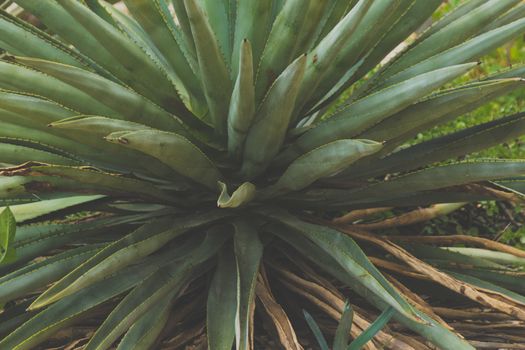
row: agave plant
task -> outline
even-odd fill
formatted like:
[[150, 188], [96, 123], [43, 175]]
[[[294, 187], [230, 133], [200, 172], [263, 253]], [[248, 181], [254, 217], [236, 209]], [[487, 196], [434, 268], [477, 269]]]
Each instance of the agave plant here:
[[[525, 5], [519, 0], [471, 0], [443, 17], [385, 63], [384, 59], [432, 16], [442, 0], [125, 0], [126, 11], [98, 0], [15, 0], [16, 4], [38, 19], [38, 28], [3, 10], [0, 14], [0, 46], [4, 51], [0, 65], [0, 244], [0, 301], [5, 305], [0, 317], [1, 349], [49, 348], [70, 329], [73, 345], [87, 349], [179, 349], [186, 345], [214, 349], [250, 349], [262, 333], [274, 340], [267, 348], [302, 349], [309, 337], [300, 309], [313, 309], [339, 321], [347, 297], [354, 309], [352, 338], [365, 330], [382, 310], [393, 314], [392, 326], [381, 331], [364, 348], [427, 349], [429, 343], [444, 349], [472, 349], [483, 341], [504, 341], [495, 334], [480, 334], [461, 326], [475, 320], [525, 320], [524, 252], [483, 238], [460, 236], [380, 236], [368, 230], [406, 223], [461, 207], [463, 203], [488, 199], [520, 201], [525, 161], [481, 160], [445, 162], [525, 134], [525, 114], [520, 113], [413, 145], [414, 136], [525, 85], [521, 77], [525, 71], [521, 66], [472, 82], [465, 78], [479, 58], [525, 31]], [[359, 219], [388, 207], [402, 214], [385, 222], [363, 224]], [[319, 326], [327, 334], [335, 327], [325, 317]], [[511, 331], [502, 333], [505, 339], [523, 339]], [[492, 310], [479, 314], [475, 305]]]

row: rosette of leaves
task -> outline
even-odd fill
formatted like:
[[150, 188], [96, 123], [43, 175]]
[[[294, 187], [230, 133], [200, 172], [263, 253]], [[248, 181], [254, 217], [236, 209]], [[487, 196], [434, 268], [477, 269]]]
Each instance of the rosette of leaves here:
[[[189, 344], [214, 349], [249, 349], [265, 331], [286, 349], [301, 349], [308, 336], [300, 310], [313, 307], [339, 321], [347, 295], [354, 309], [352, 338], [368, 327], [382, 310], [392, 310], [394, 326], [381, 330], [365, 348], [422, 349], [429, 342], [444, 349], [473, 349], [477, 335], [467, 331], [468, 342], [448, 322], [459, 300], [491, 309], [501, 317], [525, 321], [525, 283], [520, 271], [525, 255], [519, 250], [480, 238], [450, 237], [382, 237], [366, 231], [366, 225], [352, 225], [364, 213], [390, 206], [402, 211], [416, 207], [492, 199], [521, 200], [523, 160], [476, 160], [441, 163], [525, 134], [525, 116], [521, 112], [409, 147], [402, 147], [417, 134], [462, 115], [523, 85], [523, 67], [457, 85], [453, 81], [469, 72], [485, 54], [525, 32], [524, 4], [518, 0], [470, 0], [437, 22], [384, 63], [384, 59], [432, 16], [442, 0], [124, 0], [125, 9], [97, 0], [15, 0], [18, 5], [37, 19], [38, 28], [2, 10], [0, 17], [0, 46], [4, 52], [0, 65], [0, 196], [2, 253], [0, 300], [5, 306], [0, 318], [1, 349], [32, 349], [54, 343], [69, 329], [75, 342], [87, 349], [177, 349]], [[320, 328], [328, 333], [333, 325], [320, 322]], [[330, 219], [350, 211], [344, 221]], [[457, 295], [442, 299], [448, 289]], [[421, 292], [421, 284], [433, 286]]]

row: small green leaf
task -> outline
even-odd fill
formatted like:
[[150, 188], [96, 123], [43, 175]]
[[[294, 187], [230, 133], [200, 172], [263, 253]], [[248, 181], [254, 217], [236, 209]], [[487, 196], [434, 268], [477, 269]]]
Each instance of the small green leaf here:
[[392, 317], [395, 313], [395, 309], [388, 307], [372, 324], [352, 342], [348, 348], [348, 350], [359, 350], [377, 334], [387, 323]]
[[320, 328], [316, 322], [310, 314], [306, 310], [302, 310], [306, 321], [321, 349], [322, 350], [329, 350], [328, 344]]
[[352, 308], [348, 301], [345, 304], [341, 318], [337, 327], [334, 339], [333, 350], [346, 350], [347, 346], [349, 342], [351, 326], [353, 321], [354, 313]]
[[0, 214], [0, 264], [12, 261], [15, 257], [15, 251], [11, 248], [11, 244], [15, 238], [16, 228], [16, 221], [14, 216], [12, 212], [8, 206]]

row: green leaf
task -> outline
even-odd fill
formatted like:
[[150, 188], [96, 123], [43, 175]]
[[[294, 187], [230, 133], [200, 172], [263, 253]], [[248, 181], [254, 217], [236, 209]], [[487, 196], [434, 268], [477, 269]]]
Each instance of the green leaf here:
[[332, 205], [336, 206], [344, 203], [346, 205], [372, 203], [378, 198], [385, 200], [402, 197], [408, 195], [407, 191], [414, 193], [439, 189], [466, 184], [490, 180], [502, 179], [514, 176], [518, 176], [525, 172], [525, 162], [517, 160], [515, 161], [501, 160], [482, 160], [478, 161], [473, 161], [443, 165], [432, 167], [397, 177], [388, 181], [379, 182], [362, 188], [334, 193], [325, 192], [324, 197], [318, 204]]
[[313, 150], [296, 159], [285, 171], [275, 185], [271, 186], [268, 190], [272, 195], [288, 191], [297, 191], [307, 187], [317, 180], [339, 172], [347, 167], [354, 162], [361, 158], [379, 151], [382, 147], [382, 144], [374, 141], [366, 140], [350, 140], [344, 139], [342, 140], [334, 141]]
[[213, 233], [209, 233], [198, 248], [191, 251], [187, 251], [182, 260], [179, 255], [169, 263], [156, 271], [135, 287], [114, 309], [97, 330], [86, 346], [85, 350], [105, 350], [111, 347], [114, 341], [122, 334], [141, 316], [159, 301], [166, 297], [170, 299], [176, 297], [190, 281], [198, 277], [209, 269], [202, 264], [218, 251], [228, 236]]
[[192, 33], [196, 48], [202, 83], [211, 118], [216, 132], [220, 135], [225, 136], [229, 103], [231, 96], [232, 89], [229, 72], [224, 59], [220, 51], [215, 35], [202, 10], [198, 5], [195, 0], [184, 0], [185, 6], [191, 26]]
[[55, 249], [60, 248], [68, 244], [78, 242], [84, 239], [88, 240], [99, 235], [109, 229], [117, 230], [117, 227], [121, 229], [124, 225], [151, 218], [154, 214], [142, 215], [131, 215], [119, 217], [99, 218], [68, 224], [59, 224], [43, 223], [20, 226], [17, 231], [17, 235], [13, 244], [17, 252], [17, 263], [24, 263]]
[[155, 344], [158, 338], [168, 321], [172, 311], [173, 295], [167, 295], [148, 310], [133, 324], [119, 343], [117, 350], [130, 350], [151, 349]]
[[[360, 24], [373, 2], [372, 0], [360, 0], [352, 9], [317, 45], [308, 56], [308, 61], [296, 108], [297, 112], [306, 105], [310, 97], [316, 93], [316, 89], [321, 83], [330, 67], [334, 62], [341, 51], [343, 46], [350, 40], [352, 36], [358, 29]], [[311, 4], [317, 2], [313, 1]]]
[[524, 134], [525, 130], [525, 112], [513, 115], [482, 124], [427, 141], [394, 153], [392, 155], [382, 159], [374, 165], [374, 174], [385, 173], [392, 173], [414, 169], [426, 165], [436, 162], [455, 158], [495, 146], [503, 143], [508, 140], [513, 140]]
[[125, 3], [131, 14], [137, 21], [151, 39], [152, 43], [159, 51], [162, 57], [166, 59], [174, 77], [177, 89], [183, 96], [187, 95], [189, 106], [194, 106], [199, 108], [199, 104], [203, 103], [204, 97], [201, 90], [200, 82], [193, 70], [182, 48], [176, 39], [178, 29], [164, 1], [165, 0], [126, 0]]
[[32, 309], [40, 308], [66, 296], [74, 293], [103, 279], [108, 275], [131, 264], [137, 260], [149, 255], [161, 248], [170, 241], [191, 229], [213, 221], [224, 216], [223, 214], [209, 215], [198, 217], [190, 217], [173, 222], [173, 219], [161, 219], [142, 226], [133, 232], [109, 245], [83, 264], [79, 266], [39, 296], [31, 306]]
[[319, 32], [317, 36], [317, 42], [321, 40], [333, 29], [352, 8], [355, 7], [357, 1], [355, 0], [350, 1], [344, 0], [331, 0], [331, 5], [325, 12], [324, 18], [320, 22], [320, 28]]
[[420, 244], [410, 244], [410, 243], [405, 246], [409, 251], [413, 253], [418, 257], [426, 261], [431, 261], [437, 265], [445, 267], [445, 268], [453, 266], [461, 266], [489, 270], [509, 270], [505, 266], [480, 257], [474, 257], [458, 252], [451, 251], [437, 247]]
[[255, 115], [254, 78], [254, 73], [252, 51], [250, 41], [244, 40], [240, 48], [241, 52], [239, 59], [239, 71], [232, 95], [230, 103], [228, 118], [228, 151], [231, 157], [237, 159], [241, 159], [245, 138], [252, 124]]
[[[130, 173], [132, 169], [142, 173], [162, 173], [160, 161], [155, 166], [151, 158], [132, 150], [124, 150], [117, 145], [111, 145], [104, 141], [102, 137], [97, 137], [92, 134], [73, 130], [65, 131], [49, 128], [48, 124], [64, 118], [72, 117], [79, 114], [54, 102], [32, 96], [0, 91], [0, 106], [3, 110], [2, 115], [2, 128], [0, 132], [0, 142], [16, 144], [60, 155], [71, 159], [80, 161], [113, 171], [117, 170], [123, 173]], [[167, 172], [173, 174], [172, 170]]]
[[28, 147], [4, 143], [0, 143], [0, 163], [15, 164], [21, 164], [30, 161], [62, 165], [77, 165], [81, 162], [57, 154]]
[[272, 17], [272, 6], [274, 0], [250, 0], [246, 1], [237, 1], [237, 16], [235, 24], [234, 42], [231, 61], [232, 67], [231, 71], [234, 76], [239, 70], [240, 55], [242, 43], [245, 40], [251, 43], [253, 51], [253, 63], [256, 68], [259, 64], [260, 60], [270, 29]]
[[34, 70], [11, 63], [0, 61], [0, 87], [10, 90], [27, 93], [33, 95], [41, 96], [82, 113], [100, 115], [112, 115], [116, 113], [113, 110], [103, 105], [96, 99], [81, 91], [57, 79]]
[[374, 140], [389, 141], [385, 147], [390, 151], [404, 142], [414, 137], [420, 132], [430, 129], [439, 124], [447, 122], [461, 115], [469, 112], [495, 98], [511, 91], [525, 84], [520, 79], [501, 79], [469, 84], [440, 92], [410, 106], [373, 126], [358, 136]]
[[0, 107], [3, 110], [18, 114], [21, 120], [25, 114], [25, 117], [34, 123], [31, 125], [46, 125], [54, 121], [75, 115], [75, 112], [55, 102], [29, 95], [0, 90]]
[[362, 349], [363, 346], [368, 342], [385, 326], [395, 313], [395, 309], [391, 307], [382, 312], [382, 313], [375, 321], [348, 346], [347, 350], [357, 350]]
[[238, 1], [229, 2], [231, 0], [197, 0], [207, 17], [210, 27], [215, 35], [217, 40], [218, 46], [224, 58], [226, 65], [230, 67], [230, 62], [232, 50], [231, 37], [235, 20], [231, 17], [233, 9], [230, 9], [230, 6], [235, 6]]
[[[175, 131], [184, 130], [181, 120], [162, 109], [141, 95], [123, 86], [105, 78], [95, 73], [89, 72], [75, 67], [37, 59], [30, 58], [16, 57], [16, 61], [45, 73], [69, 85], [69, 89], [73, 87], [85, 93], [114, 112], [108, 114], [90, 113], [86, 113], [127, 120], [133, 122], [143, 124], [161, 129]], [[187, 119], [185, 121], [190, 123], [193, 121]], [[137, 113], [138, 109], [142, 113]]]
[[466, 247], [441, 247], [441, 249], [457, 253], [468, 256], [474, 258], [478, 258], [486, 260], [499, 264], [514, 265], [517, 267], [525, 266], [525, 258], [513, 255], [508, 253], [490, 250], [489, 249]]
[[[126, 69], [125, 73], [116, 77], [132, 87], [137, 91], [174, 113], [185, 113], [186, 109], [182, 103], [174, 87], [160, 67], [156, 66], [154, 62], [148, 57], [146, 53], [128, 39], [124, 34], [91, 11], [80, 3], [75, 1], [63, 0], [56, 0], [68, 14], [76, 20], [75, 25], [80, 26], [84, 29], [83, 34], [87, 31], [96, 38], [97, 42], [102, 46], [111, 54], [112, 58], [106, 64], [116, 61], [121, 63], [113, 66], [120, 66]], [[74, 45], [83, 38], [75, 38]]]
[[68, 250], [39, 262], [31, 263], [0, 278], [0, 302], [7, 302], [18, 298], [45, 286], [59, 279], [83, 262], [92, 256], [101, 249], [101, 245], [90, 245]]
[[196, 50], [191, 30], [191, 27], [187, 12], [183, 1], [177, 0], [172, 0], [171, 2], [175, 11], [182, 33], [182, 37], [181, 37], [179, 42], [181, 46], [186, 46], [188, 53], [195, 62], [197, 58]]
[[[467, 39], [476, 34], [485, 26], [521, 1], [519, 0], [490, 0], [470, 11], [438, 31], [429, 36], [425, 36], [424, 40], [419, 40], [395, 60], [386, 70], [382, 75], [383, 79], [409, 68], [431, 57], [461, 44]], [[456, 63], [452, 61], [448, 65]], [[471, 60], [474, 56], [465, 61]]]
[[[363, 77], [386, 58], [412, 33], [422, 26], [434, 12], [442, 3], [442, 0], [427, 0], [425, 1], [415, 0], [409, 8], [399, 16], [398, 20], [387, 30], [385, 34], [375, 46], [367, 53], [366, 58], [357, 68], [355, 72], [351, 74], [345, 74], [350, 76], [337, 84], [341, 87], [335, 90], [330, 90], [331, 96], [320, 105], [324, 106], [333, 101], [353, 84]], [[369, 86], [374, 83], [374, 79], [370, 78], [364, 82], [348, 97], [355, 100], [360, 93], [367, 90]]]
[[489, 1], [490, 0], [471, 0], [459, 4], [430, 27], [421, 34], [417, 41], [422, 41], [434, 34], [438, 32], [453, 22], [467, 15], [473, 11]]
[[[108, 12], [106, 9], [107, 7], [98, 0], [80, 0], [82, 1], [95, 13], [100, 17], [104, 19], [107, 22], [114, 26], [116, 26], [115, 22], [114, 22], [112, 17]], [[107, 2], [111, 5], [117, 1], [110, 0]]]
[[247, 136], [243, 158], [243, 163], [241, 171], [245, 177], [252, 178], [260, 174], [269, 164], [280, 149], [284, 141], [291, 119], [297, 96], [304, 73], [306, 64], [306, 56], [304, 55], [296, 60], [279, 76], [270, 89], [260, 108], [256, 113], [255, 121], [250, 130]]
[[372, 294], [387, 304], [393, 307], [398, 312], [408, 318], [416, 322], [421, 322], [425, 323], [415, 312], [413, 308], [391, 285], [372, 264], [356, 243], [349, 237], [340, 232], [325, 226], [316, 225], [304, 222], [288, 214], [281, 212], [264, 213], [271, 218], [283, 224], [287, 227], [303, 235], [314, 243], [324, 251], [332, 256], [343, 270], [352, 278], [357, 289], [364, 293]]
[[128, 131], [138, 131], [148, 129], [146, 125], [128, 121], [93, 115], [77, 115], [72, 117], [66, 118], [52, 122], [47, 126], [53, 128], [71, 130], [78, 130], [100, 134], [107, 135], [111, 133], [125, 130]]
[[33, 219], [58, 211], [90, 202], [106, 197], [103, 195], [85, 195], [83, 196], [70, 196], [62, 198], [43, 200], [38, 202], [16, 205], [10, 208], [17, 222], [24, 222]]
[[323, 80], [318, 86], [311, 100], [316, 102], [322, 100], [327, 94], [330, 95], [335, 87], [345, 82], [353, 76], [362, 62], [366, 60], [366, 55], [380, 40], [391, 27], [411, 6], [414, 0], [406, 0], [392, 1], [380, 0], [373, 2], [362, 19], [357, 29], [341, 49], [335, 60], [329, 65]]
[[19, 350], [31, 350], [54, 334], [60, 329], [72, 324], [81, 318], [85, 317], [85, 313], [104, 302], [121, 294], [140, 282], [163, 265], [170, 255], [169, 252], [166, 254], [150, 258], [140, 263], [129, 267], [116, 274], [112, 275], [101, 281], [61, 300], [42, 311], [37, 314], [28, 321], [0, 341], [0, 348]]
[[208, 348], [218, 350], [231, 350], [235, 337], [235, 320], [237, 312], [237, 268], [234, 254], [231, 248], [225, 248], [219, 254], [218, 263], [208, 293], [206, 318], [207, 316], [207, 330]]
[[[118, 65], [111, 65], [107, 63], [114, 61], [112, 55], [98, 42], [97, 38], [90, 33], [84, 30], [84, 28], [78, 25], [76, 20], [55, 1], [25, 0], [16, 0], [16, 3], [26, 10], [34, 15], [51, 31], [56, 34], [60, 33], [60, 38], [69, 43], [71, 43], [80, 51], [97, 63], [92, 64], [96, 71], [107, 77], [117, 80], [115, 77], [127, 75], [125, 67]], [[65, 43], [64, 46], [69, 47]]]
[[447, 273], [452, 272], [470, 276], [474, 277], [485, 282], [489, 282], [495, 285], [522, 293], [525, 293], [525, 285], [523, 275], [523, 273], [518, 272], [498, 271], [494, 271], [483, 269], [465, 268], [457, 269], [452, 267], [448, 269]]
[[24, 187], [27, 192], [34, 193], [45, 192], [51, 190], [55, 190], [67, 192], [90, 192], [94, 194], [119, 194], [122, 196], [136, 196], [153, 200], [172, 201], [171, 197], [163, 191], [157, 188], [151, 183], [100, 171], [96, 169], [91, 169], [84, 167], [73, 167], [49, 165], [30, 164], [27, 166], [22, 166], [14, 170], [10, 170], [9, 176], [17, 176], [19, 173], [25, 180]]
[[310, 52], [321, 29], [322, 19], [331, 2], [330, 0], [321, 0], [319, 1], [310, 1], [307, 9], [304, 21], [295, 46], [294, 57], [304, 53]]
[[14, 258], [15, 253], [11, 246], [13, 241], [15, 237], [16, 229], [16, 221], [15, 217], [9, 207], [7, 207], [0, 212], [0, 264], [7, 262]]
[[488, 290], [494, 293], [499, 294], [517, 303], [524, 305], [525, 303], [525, 297], [522, 295], [502, 287], [494, 283], [488, 282], [482, 279], [466, 275], [466, 274], [450, 271], [445, 271], [449, 274], [455, 278], [462, 281], [475, 286], [481, 289]]
[[[267, 40], [257, 72], [255, 93], [257, 106], [260, 104], [276, 79], [289, 65], [296, 56], [294, 56], [295, 50], [304, 21], [306, 17], [307, 9], [311, 0], [288, 0], [284, 4], [273, 24]], [[304, 52], [299, 54], [306, 54]]]
[[79, 67], [84, 67], [89, 66], [87, 60], [75, 51], [69, 48], [63, 43], [28, 23], [1, 10], [0, 15], [0, 46], [7, 45], [12, 48], [9, 53], [14, 54], [28, 56], [54, 61]]
[[328, 344], [320, 328], [316, 322], [310, 314], [306, 310], [302, 310], [306, 321], [321, 349], [322, 350], [329, 350]]
[[301, 155], [322, 145], [339, 139], [352, 138], [391, 115], [395, 114], [449, 81], [465, 73], [477, 64], [469, 63], [449, 67], [422, 74], [368, 96], [342, 108], [329, 118], [312, 129], [307, 131], [293, 144], [278, 157], [279, 164], [286, 164]]
[[255, 300], [255, 287], [263, 252], [263, 246], [261, 242], [257, 231], [252, 224], [246, 221], [235, 221], [234, 249], [237, 268], [237, 303], [236, 326], [236, 350], [246, 350], [250, 348], [249, 335], [249, 327], [252, 307]]
[[515, 21], [521, 18], [525, 15], [525, 4], [521, 3], [510, 10], [490, 23], [490, 24], [483, 28], [483, 32], [489, 31], [493, 29], [497, 28]]
[[498, 47], [525, 31], [525, 19], [521, 19], [501, 27], [475, 37], [441, 53], [435, 55], [425, 60], [421, 61], [398, 73], [384, 80], [377, 88], [382, 88], [393, 85], [415, 76], [434, 70], [453, 65], [462, 64], [476, 59]]
[[235, 208], [243, 205], [251, 201], [255, 197], [256, 187], [251, 182], [246, 182], [241, 185], [235, 190], [231, 196], [228, 193], [227, 187], [225, 183], [219, 181], [219, 186], [221, 189], [221, 193], [218, 199], [217, 204], [218, 208]]
[[349, 342], [351, 328], [353, 320], [354, 313], [352, 307], [347, 300], [343, 309], [342, 315], [337, 328], [334, 339], [333, 350], [346, 350], [347, 346]]
[[123, 146], [134, 149], [158, 159], [180, 174], [213, 190], [217, 189], [217, 183], [222, 177], [215, 165], [202, 151], [187, 139], [177, 134], [155, 130], [141, 130], [143, 131], [122, 132], [112, 133], [105, 138], [109, 141]]
[[[324, 250], [312, 242], [303, 235], [295, 231], [272, 226], [270, 231], [278, 236], [283, 240], [289, 243], [291, 246], [284, 249], [294, 249], [290, 247], [295, 247], [302, 255], [321, 268], [326, 272], [357, 292], [374, 305], [384, 310], [388, 308], [388, 304], [380, 298], [368, 292], [366, 289], [362, 288], [361, 281], [348, 274], [334, 259], [333, 254]], [[394, 318], [399, 322], [415, 332], [420, 334], [431, 341], [438, 346], [445, 348], [453, 346], [454, 349], [469, 350], [474, 350], [474, 348], [461, 338], [428, 316], [414, 308], [417, 315], [426, 322], [414, 321], [411, 317], [407, 317], [399, 313], [394, 314]], [[377, 275], [379, 279], [385, 279], [378, 271]], [[376, 268], [369, 262], [371, 266], [371, 273]]]

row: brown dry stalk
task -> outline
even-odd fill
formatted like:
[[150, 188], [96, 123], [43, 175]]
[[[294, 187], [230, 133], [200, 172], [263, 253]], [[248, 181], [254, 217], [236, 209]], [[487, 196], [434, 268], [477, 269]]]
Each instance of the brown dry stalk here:
[[369, 230], [390, 228], [393, 227], [405, 226], [430, 220], [440, 216], [448, 214], [464, 206], [467, 203], [444, 203], [440, 204], [435, 204], [426, 208], [421, 208], [396, 216], [382, 220], [377, 222], [352, 225], [352, 227]]
[[460, 243], [465, 244], [469, 244], [480, 247], [483, 247], [487, 249], [503, 252], [519, 257], [525, 258], [525, 251], [519, 249], [499, 242], [484, 238], [465, 235], [452, 235], [448, 236], [388, 236], [389, 239], [395, 241], [407, 241], [421, 243], [448, 244], [446, 245]]
[[441, 307], [433, 307], [434, 312], [440, 316], [452, 319], [459, 320], [463, 319], [468, 320], [475, 320], [480, 319], [481, 314], [484, 319], [489, 320], [506, 320], [510, 319], [509, 315], [501, 313], [491, 312], [490, 310], [477, 308], [478, 309], [467, 309], [463, 310]]
[[479, 331], [487, 330], [504, 329], [523, 329], [525, 325], [524, 326], [524, 322], [512, 320], [514, 321], [507, 321], [504, 323], [491, 322], [490, 324], [472, 323], [459, 322], [457, 323], [450, 323], [460, 329]]
[[432, 280], [455, 292], [483, 305], [499, 310], [521, 320], [525, 320], [525, 306], [501, 294], [480, 288], [456, 279], [449, 275], [440, 271], [431, 265], [417, 258], [401, 247], [391, 242], [385, 237], [379, 237], [367, 232], [361, 232], [348, 229], [339, 228], [340, 231], [349, 235], [354, 238], [367, 241], [376, 245], [384, 249], [394, 256], [407, 264], [417, 271], [427, 276]]
[[362, 209], [354, 210], [340, 217], [333, 219], [333, 223], [342, 225], [343, 224], [351, 224], [357, 220], [362, 219], [375, 214], [384, 212], [392, 209], [392, 207], [379, 207], [381, 208], [376, 208]]
[[377, 267], [384, 269], [409, 277], [422, 280], [429, 280], [429, 277], [423, 274], [418, 273], [413, 271], [410, 267], [393, 262], [381, 259], [373, 256], [368, 256], [369, 260]]
[[508, 349], [525, 350], [525, 345], [523, 344], [511, 344], [507, 343], [491, 342], [474, 341], [470, 341], [470, 344], [474, 346], [477, 349]]
[[282, 249], [282, 253], [292, 262], [306, 275], [312, 280], [318, 284], [323, 286], [328, 289], [332, 293], [337, 296], [341, 299], [344, 299], [343, 295], [339, 291], [335, 286], [326, 279], [318, 274], [314, 272], [312, 268], [305, 260], [301, 255], [297, 254], [293, 254], [290, 252]]
[[503, 191], [503, 190], [490, 187], [478, 184], [471, 184], [466, 186], [466, 187], [470, 192], [482, 194], [486, 194], [495, 199], [506, 201], [513, 203], [523, 203], [523, 196], [514, 192]]
[[272, 321], [274, 325], [281, 343], [285, 349], [296, 350], [303, 350], [303, 348], [298, 341], [296, 334], [288, 317], [280, 304], [277, 303], [272, 294], [269, 287], [264, 278], [261, 274], [259, 274], [255, 291], [257, 296], [263, 305], [266, 312]]
[[307, 292], [317, 296], [329, 304], [333, 309], [337, 310], [342, 311], [345, 303], [343, 299], [334, 294], [327, 288], [319, 284], [306, 280], [287, 270], [276, 266], [275, 271], [277, 272], [284, 278], [294, 284], [299, 285]]

